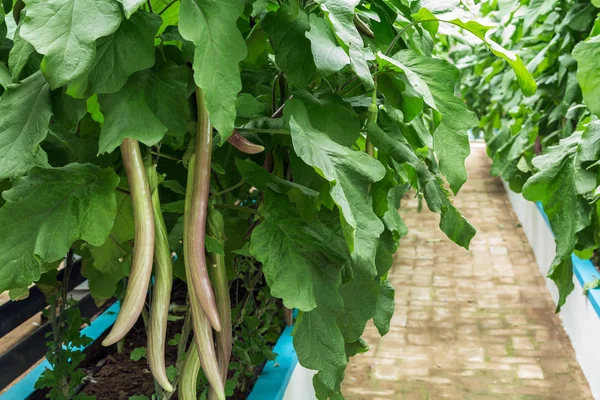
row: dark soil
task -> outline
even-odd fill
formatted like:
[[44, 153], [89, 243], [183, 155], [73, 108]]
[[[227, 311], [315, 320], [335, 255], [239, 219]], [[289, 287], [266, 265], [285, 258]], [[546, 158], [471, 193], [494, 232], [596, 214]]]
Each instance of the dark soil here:
[[[134, 349], [147, 346], [147, 338], [141, 317], [138, 322], [127, 336], [123, 353], [117, 354], [116, 346], [106, 348], [101, 346], [102, 337], [86, 350], [87, 356], [83, 366], [88, 375], [87, 382], [81, 391], [88, 395], [95, 395], [98, 400], [126, 400], [135, 395], [144, 395], [150, 397], [155, 391], [154, 382], [145, 357], [138, 361], [131, 360], [130, 355]], [[234, 400], [245, 400], [264, 366], [264, 362], [254, 368], [251, 380], [244, 385], [244, 391], [236, 390], [234, 395], [228, 398]], [[171, 302], [182, 305], [186, 303], [187, 287], [183, 282], [175, 281]], [[181, 331], [183, 324], [183, 319], [177, 321], [169, 322], [167, 330], [167, 340], [172, 338]], [[178, 346], [171, 346], [167, 345], [165, 357], [167, 366], [176, 364]], [[178, 399], [176, 391], [171, 399]], [[232, 357], [233, 362], [237, 361]]]
[[[131, 360], [130, 356], [133, 350], [140, 347], [147, 347], [147, 338], [141, 317], [126, 338], [123, 353], [118, 354], [115, 345], [108, 348], [103, 348], [100, 343], [103, 338], [97, 341], [90, 350], [85, 362], [89, 380], [83, 389], [83, 393], [96, 396], [97, 400], [125, 400], [134, 395], [145, 395], [149, 397], [154, 393], [154, 382], [145, 357], [138, 361]], [[176, 282], [171, 302], [178, 304], [185, 304], [186, 286], [181, 282]], [[175, 365], [177, 357], [177, 346], [171, 346], [167, 345], [165, 354], [166, 366]], [[172, 338], [182, 330], [183, 320], [169, 322], [167, 329], [167, 339]]]

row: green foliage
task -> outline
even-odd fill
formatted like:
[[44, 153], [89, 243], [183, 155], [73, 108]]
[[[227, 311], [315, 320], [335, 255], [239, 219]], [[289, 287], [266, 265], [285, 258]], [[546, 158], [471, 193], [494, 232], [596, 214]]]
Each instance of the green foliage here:
[[44, 262], [52, 262], [60, 260], [76, 240], [83, 240], [93, 245], [101, 245], [107, 239], [116, 215], [116, 200], [114, 191], [119, 181], [115, 173], [110, 169], [102, 169], [94, 165], [73, 163], [61, 168], [43, 169], [37, 167], [31, 170], [29, 175], [15, 181], [12, 188], [2, 193], [6, 202], [0, 210], [0, 223], [4, 230], [0, 254], [0, 291], [27, 286], [40, 278]]
[[493, 57], [479, 58], [459, 52], [453, 54], [465, 68], [462, 75], [463, 93], [482, 117], [480, 127], [488, 141], [488, 152], [493, 160], [492, 173], [508, 181], [511, 189], [522, 193], [526, 199], [541, 202], [547, 215], [556, 239], [557, 253], [548, 275], [556, 284], [559, 290], [558, 312], [573, 288], [573, 268], [570, 255], [575, 251], [581, 257], [589, 258], [600, 245], [597, 206], [598, 169], [597, 162], [600, 156], [597, 118], [600, 114], [600, 107], [597, 100], [600, 77], [597, 62], [600, 51], [597, 28], [598, 20], [594, 21], [597, 11], [589, 1], [532, 1], [526, 6], [517, 1], [505, 2], [502, 7], [491, 1], [485, 3], [489, 19], [509, 18], [511, 26], [497, 32], [494, 36], [516, 48], [539, 85], [538, 93], [529, 100], [515, 94], [514, 86]]
[[211, 122], [220, 134], [221, 144], [232, 134], [234, 126], [236, 97], [242, 87], [239, 72], [238, 63], [246, 57], [246, 47], [243, 42], [243, 38], [236, 26], [236, 21], [242, 12], [242, 4], [236, 0], [215, 1], [181, 0], [179, 29], [183, 38], [190, 41], [194, 44], [194, 79], [197, 85], [203, 89], [207, 108], [211, 116]]
[[[95, 299], [102, 302], [120, 292], [131, 268], [135, 236], [132, 202], [118, 148], [126, 138], [138, 139], [145, 163], [156, 166], [163, 180], [158, 186], [176, 276], [183, 279], [184, 196], [193, 190], [186, 185], [187, 167], [196, 147], [198, 93], [202, 93], [215, 138], [210, 171], [210, 201], [224, 216], [223, 239], [206, 236], [206, 252], [224, 257], [232, 288], [236, 287], [233, 314], [233, 377], [227, 384], [228, 393], [247, 388], [256, 364], [275, 357], [269, 347], [276, 339], [282, 316], [277, 304], [300, 310], [293, 341], [301, 364], [319, 372], [314, 381], [318, 398], [341, 398], [340, 388], [348, 358], [369, 348], [360, 336], [371, 318], [382, 335], [387, 332], [394, 309], [394, 290], [387, 278], [399, 241], [408, 231], [397, 211], [404, 193], [411, 187], [431, 210], [441, 214], [440, 227], [457, 245], [467, 248], [476, 231], [453, 204], [447, 184], [455, 195], [467, 179], [464, 161], [469, 153], [468, 131], [479, 123], [455, 92], [460, 73], [450, 62], [432, 56], [436, 48], [453, 40], [439, 33], [440, 24], [460, 28], [453, 37], [468, 40], [465, 31], [480, 37], [491, 51], [481, 57], [499, 75], [505, 62], [513, 69], [502, 84], [519, 86], [530, 97], [536, 86], [521, 59], [492, 40], [489, 27], [476, 22], [461, 2], [397, 2], [324, 0], [318, 2], [211, 0], [150, 1], [128, 0], [29, 0], [22, 11], [16, 10], [16, 30], [0, 50], [0, 225], [5, 229], [0, 245], [0, 290], [12, 290], [17, 295], [55, 264], [73, 244], [83, 259], [83, 270]], [[247, 140], [265, 148], [260, 154], [244, 154], [226, 141], [235, 130]], [[580, 136], [591, 143], [569, 162], [591, 164], [593, 132]], [[187, 332], [169, 342], [185, 352]], [[527, 147], [531, 136], [523, 135], [517, 143]], [[571, 77], [574, 67], [563, 59]], [[367, 9], [371, 19], [360, 19]]]
[[147, 354], [147, 349], [144, 347], [138, 347], [140, 348], [136, 348], [131, 352], [130, 356], [131, 360], [136, 361], [138, 361], [142, 359], [142, 358], [146, 358]]
[[[89, 321], [83, 318], [75, 300], [67, 299], [66, 283], [68, 279], [71, 263], [67, 259], [66, 274], [67, 280], [63, 282], [57, 282], [55, 277], [44, 283], [54, 286], [44, 286], [51, 289], [48, 299], [49, 308], [43, 311], [44, 316], [49, 319], [52, 329], [46, 336], [52, 339], [47, 342], [48, 350], [46, 357], [52, 368], [45, 369], [35, 384], [35, 388], [50, 388], [47, 398], [54, 400], [94, 400], [96, 396], [90, 396], [77, 392], [85, 376], [85, 372], [79, 367], [85, 356], [82, 349], [93, 342], [90, 338], [80, 334], [80, 327]], [[68, 252], [68, 257], [72, 257], [72, 253]]]

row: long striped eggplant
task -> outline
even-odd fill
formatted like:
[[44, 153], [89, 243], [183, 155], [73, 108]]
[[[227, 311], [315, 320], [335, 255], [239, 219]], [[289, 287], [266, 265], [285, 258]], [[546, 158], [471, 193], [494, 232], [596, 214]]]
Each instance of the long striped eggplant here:
[[123, 163], [129, 184], [133, 206], [135, 230], [135, 238], [133, 256], [126, 293], [117, 319], [110, 333], [103, 341], [104, 346], [112, 345], [122, 339], [134, 325], [143, 309], [152, 271], [155, 237], [155, 228], [150, 189], [140, 151], [138, 140], [126, 138], [120, 146]]
[[160, 386], [168, 392], [172, 392], [173, 388], [166, 374], [165, 354], [167, 323], [173, 279], [173, 269], [167, 232], [162, 213], [160, 200], [158, 192], [158, 183], [156, 166], [152, 165], [146, 168], [152, 195], [155, 229], [155, 254], [154, 282], [149, 316], [147, 353], [149, 366], [154, 378]]
[[[223, 382], [226, 380], [228, 371], [229, 362], [232, 350], [232, 336], [231, 305], [228, 282], [225, 263], [225, 256], [213, 252], [211, 255], [216, 263], [209, 270], [210, 277], [215, 291], [217, 306], [221, 321], [221, 331], [216, 334], [217, 358]], [[209, 217], [208, 222], [210, 235], [223, 244], [225, 235], [223, 216], [212, 207], [209, 210]], [[212, 390], [209, 390], [209, 400], [218, 399], [216, 393]]]
[[207, 110], [204, 101], [202, 90], [197, 87], [196, 92], [198, 114], [195, 161], [191, 201], [189, 213], [185, 220], [189, 219], [189, 224], [184, 241], [188, 248], [186, 258], [189, 265], [189, 282], [194, 288], [199, 302], [215, 332], [221, 330], [221, 325], [213, 291], [207, 271], [205, 251], [205, 237], [211, 169], [212, 137], [212, 128]]
[[[189, 303], [191, 308], [194, 336], [194, 341], [196, 345], [199, 358], [205, 375], [212, 389], [216, 395], [216, 399], [221, 400], [225, 400], [224, 387], [224, 381], [221, 377], [219, 366], [215, 352], [214, 339], [209, 320], [202, 308], [196, 292], [196, 289], [192, 283], [192, 271], [193, 267], [190, 261], [190, 244], [195, 243], [188, 238], [190, 236], [192, 208], [192, 194], [188, 188], [186, 192], [184, 215], [184, 261], [189, 294]], [[188, 175], [187, 184], [190, 189], [191, 184], [195, 182], [195, 174], [196, 154], [190, 160], [188, 167]], [[204, 253], [204, 237], [202, 243]]]
[[178, 396], [179, 400], [197, 400], [197, 384], [198, 376], [201, 366], [200, 360], [195, 342], [192, 342], [188, 350], [179, 381], [178, 388]]

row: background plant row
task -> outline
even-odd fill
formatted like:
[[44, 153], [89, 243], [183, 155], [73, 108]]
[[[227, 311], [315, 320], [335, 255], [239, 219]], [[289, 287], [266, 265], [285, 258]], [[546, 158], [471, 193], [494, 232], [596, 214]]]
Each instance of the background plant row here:
[[[591, 258], [600, 245], [598, 217], [598, 162], [600, 155], [598, 144], [600, 129], [597, 118], [600, 113], [599, 93], [600, 73], [597, 66], [600, 59], [600, 21], [596, 1], [566, 1], [560, 0], [523, 2], [509, 0], [505, 1], [485, 1], [480, 4], [482, 14], [503, 27], [494, 33], [494, 37], [501, 43], [514, 49], [523, 59], [539, 86], [536, 96], [525, 98], [519, 94], [507, 71], [481, 47], [474, 49], [457, 41], [450, 45], [449, 56], [465, 67], [461, 79], [462, 94], [481, 117], [479, 128], [487, 140], [489, 154], [493, 161], [492, 173], [506, 180], [513, 191], [522, 192], [527, 200], [542, 202], [556, 238], [557, 254], [549, 273], [559, 289], [560, 297], [557, 310], [563, 305], [568, 295], [574, 289], [571, 256], [572, 251], [585, 260]], [[586, 287], [595, 287], [598, 282], [591, 282]]]

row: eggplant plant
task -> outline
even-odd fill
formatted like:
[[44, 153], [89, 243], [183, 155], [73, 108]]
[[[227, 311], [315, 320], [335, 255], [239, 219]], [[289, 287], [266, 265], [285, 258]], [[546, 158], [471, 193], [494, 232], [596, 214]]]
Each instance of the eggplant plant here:
[[461, 86], [464, 98], [476, 109], [481, 118], [479, 126], [487, 140], [489, 154], [493, 161], [492, 174], [502, 177], [514, 192], [522, 193], [526, 199], [542, 203], [555, 236], [557, 253], [548, 274], [559, 290], [558, 312], [574, 289], [572, 253], [589, 260], [600, 247], [600, 229], [597, 202], [600, 194], [598, 176], [599, 142], [597, 118], [600, 114], [597, 98], [600, 75], [596, 65], [600, 52], [598, 29], [600, 25], [598, 3], [590, 0], [554, 0], [547, 3], [533, 2], [525, 5], [518, 1], [503, 2], [502, 7], [494, 1], [483, 2], [480, 6], [489, 19], [511, 23], [496, 31], [493, 37], [518, 50], [540, 87], [536, 95], [527, 99], [517, 92], [511, 80], [510, 72], [497, 63], [484, 48], [467, 48], [457, 41], [449, 43], [450, 54], [462, 68]]
[[[293, 343], [302, 366], [318, 371], [313, 383], [318, 399], [342, 398], [341, 385], [349, 357], [367, 349], [361, 336], [369, 319], [385, 335], [394, 310], [394, 290], [387, 278], [399, 240], [408, 231], [397, 211], [402, 196], [411, 186], [440, 217], [440, 230], [466, 250], [476, 231], [452, 203], [451, 192], [456, 194], [468, 178], [464, 162], [469, 153], [468, 130], [478, 125], [478, 119], [455, 93], [460, 71], [448, 61], [433, 56], [434, 46], [441, 38], [440, 25], [454, 26], [459, 34], [475, 35], [499, 61], [510, 66], [524, 96], [534, 95], [537, 85], [520, 58], [489, 38], [490, 27], [479, 23], [469, 8], [460, 1], [374, 0], [254, 0], [20, 0], [2, 2], [0, 25], [0, 225], [0, 290], [21, 290], [54, 269], [71, 246], [84, 258], [84, 270], [93, 296], [100, 302], [114, 296], [121, 281], [128, 281], [120, 314], [104, 345], [113, 345], [124, 338], [140, 315], [147, 317], [148, 359], [160, 396], [167, 397], [178, 386], [181, 398], [195, 398], [200, 369], [210, 385], [209, 398], [224, 399], [233, 342], [229, 281], [241, 261], [257, 266], [271, 293], [287, 310], [298, 309]], [[164, 359], [165, 327], [173, 277], [186, 281], [193, 339], [176, 380], [168, 377]]]

